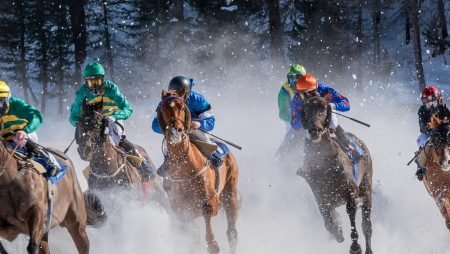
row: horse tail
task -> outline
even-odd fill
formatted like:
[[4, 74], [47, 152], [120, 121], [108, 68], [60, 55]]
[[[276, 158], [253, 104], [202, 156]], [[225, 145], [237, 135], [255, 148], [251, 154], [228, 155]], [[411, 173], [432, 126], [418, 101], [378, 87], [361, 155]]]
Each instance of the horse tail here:
[[85, 205], [87, 214], [87, 225], [93, 226], [96, 227], [101, 227], [106, 222], [107, 218], [107, 216], [104, 210], [104, 208], [99, 198], [94, 193], [87, 191], [84, 194]]

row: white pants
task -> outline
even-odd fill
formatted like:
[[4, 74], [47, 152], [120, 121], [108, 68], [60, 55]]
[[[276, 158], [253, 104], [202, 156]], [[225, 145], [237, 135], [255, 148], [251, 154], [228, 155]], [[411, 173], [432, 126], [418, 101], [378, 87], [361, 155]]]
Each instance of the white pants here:
[[[108, 126], [108, 135], [111, 141], [114, 145], [114, 146], [118, 146], [121, 139], [122, 135], [124, 135], [124, 130], [116, 123], [109, 123]], [[123, 127], [123, 122], [122, 120], [118, 120], [118, 121]]]
[[208, 134], [205, 133], [199, 130], [191, 130], [190, 134], [189, 132], [189, 137], [192, 139], [194, 139], [202, 141], [210, 144], [214, 144], [211, 140]]
[[428, 140], [429, 139], [429, 135], [424, 133], [421, 133], [418, 137], [416, 141], [418, 146], [421, 147], [423, 147]]

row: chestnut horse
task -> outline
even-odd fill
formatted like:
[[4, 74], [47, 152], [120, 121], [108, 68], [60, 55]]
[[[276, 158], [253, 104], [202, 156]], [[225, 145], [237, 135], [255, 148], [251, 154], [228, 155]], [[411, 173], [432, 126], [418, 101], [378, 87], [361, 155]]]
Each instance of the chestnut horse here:
[[423, 180], [425, 187], [431, 197], [433, 197], [441, 213], [445, 220], [446, 226], [450, 232], [450, 150], [450, 128], [448, 123], [443, 123], [438, 119], [433, 117], [430, 125], [433, 129], [430, 142], [429, 142], [418, 156], [418, 161], [420, 165], [426, 169]]
[[357, 164], [358, 170], [357, 179], [355, 179], [354, 169], [351, 161], [330, 135], [329, 125], [332, 112], [331, 108], [323, 98], [319, 96], [313, 96], [306, 100], [302, 112], [302, 121], [303, 125], [310, 135], [312, 139], [306, 141], [305, 159], [307, 168], [305, 178], [312, 190], [325, 223], [325, 227], [335, 238], [339, 242], [345, 241], [341, 226], [337, 223], [339, 214], [334, 210], [340, 206], [346, 204], [347, 213], [350, 219], [351, 227], [351, 237], [352, 243], [350, 249], [350, 253], [363, 253], [358, 242], [358, 235], [355, 223], [355, 217], [357, 209], [357, 201], [362, 198], [362, 227], [366, 242], [366, 254], [372, 253], [371, 246], [372, 225], [371, 222], [371, 206], [372, 178], [372, 161], [368, 150], [364, 143], [354, 135], [349, 134], [360, 146], [365, 151], [365, 155]]
[[168, 175], [169, 175], [167, 192], [171, 206], [175, 213], [184, 220], [191, 220], [203, 215], [206, 226], [206, 238], [208, 253], [219, 253], [219, 246], [215, 240], [211, 224], [211, 217], [217, 215], [220, 205], [223, 205], [226, 213], [228, 224], [227, 234], [232, 254], [236, 252], [237, 242], [237, 234], [236, 225], [239, 202], [238, 203], [237, 190], [238, 176], [239, 170], [235, 157], [230, 153], [224, 157], [222, 165], [219, 170], [220, 180], [218, 191], [215, 188], [216, 172], [211, 165], [209, 161], [189, 139], [189, 131], [191, 124], [191, 115], [188, 107], [182, 98], [178, 97], [175, 93], [163, 91], [161, 104], [157, 111], [158, 121], [167, 143], [168, 161]]
[[[129, 155], [115, 147], [110, 140], [105, 132], [108, 128], [108, 120], [102, 114], [103, 103], [90, 104], [85, 101], [83, 105], [83, 113], [79, 121], [76, 132], [76, 138], [79, 146], [78, 149], [79, 154], [82, 159], [90, 162], [90, 173], [88, 179], [88, 184], [90, 189], [98, 190], [102, 190], [114, 187], [121, 187], [125, 189], [129, 189], [142, 190], [142, 179], [137, 168], [139, 162], [131, 163], [128, 159]], [[141, 146], [136, 146], [142, 155], [150, 164], [152, 162], [145, 150]]]
[[[0, 237], [12, 241], [20, 234], [27, 234], [30, 238], [27, 250], [30, 254], [49, 253], [48, 242], [48, 230], [59, 225], [67, 228], [80, 254], [89, 254], [89, 241], [86, 232], [86, 225], [98, 225], [104, 223], [106, 216], [99, 200], [91, 193], [83, 194], [77, 179], [73, 163], [68, 159], [59, 158], [68, 168], [65, 172], [65, 176], [57, 183], [53, 185], [46, 180], [43, 176], [37, 173], [30, 161], [22, 159], [16, 159], [10, 151], [5, 147], [4, 143], [0, 141]], [[0, 242], [0, 253], [7, 253]]]

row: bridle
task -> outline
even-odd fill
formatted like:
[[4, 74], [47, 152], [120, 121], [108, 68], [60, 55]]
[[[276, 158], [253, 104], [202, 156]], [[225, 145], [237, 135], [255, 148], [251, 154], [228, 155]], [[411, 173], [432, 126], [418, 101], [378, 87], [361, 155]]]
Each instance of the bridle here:
[[[305, 119], [305, 115], [303, 111], [302, 113], [301, 117], [302, 117], [303, 126], [309, 131], [318, 133], [320, 137], [324, 132], [328, 131], [329, 123], [328, 117], [329, 112], [327, 107], [327, 114], [324, 120], [323, 118], [319, 117], [319, 113], [316, 113], [312, 119]], [[303, 106], [303, 110], [307, 104], [312, 103], [313, 100], [317, 100], [327, 105], [327, 103], [325, 99], [319, 96], [313, 96], [307, 99], [306, 99]], [[322, 124], [323, 128], [324, 129], [320, 130], [316, 127], [314, 123], [316, 122], [318, 121]]]
[[[190, 112], [186, 104], [183, 99], [177, 96], [172, 95], [165, 98], [161, 101], [160, 105], [157, 109], [158, 121], [159, 123], [164, 125], [164, 128], [161, 128], [164, 133], [164, 136], [168, 135], [169, 132], [171, 128], [175, 128], [175, 123], [178, 122], [182, 123], [184, 127], [184, 129], [180, 131], [185, 134], [189, 133], [190, 126], [186, 126], [190, 121]], [[173, 126], [167, 126], [162, 117], [162, 106], [167, 103], [170, 102], [169, 106], [173, 108], [175, 105], [173, 101], [174, 100], [175, 100], [179, 101], [182, 105], [181, 111], [184, 111], [185, 115], [185, 119], [180, 119], [180, 118], [173, 115], [169, 116], [169, 124]]]

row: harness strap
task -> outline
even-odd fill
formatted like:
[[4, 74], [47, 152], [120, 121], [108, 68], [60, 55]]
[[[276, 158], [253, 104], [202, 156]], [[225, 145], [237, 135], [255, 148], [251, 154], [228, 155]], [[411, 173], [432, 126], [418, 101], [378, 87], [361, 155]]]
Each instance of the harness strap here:
[[98, 178], [105, 179], [114, 177], [120, 172], [123, 170], [126, 164], [126, 161], [124, 161], [124, 163], [111, 175], [104, 175], [96, 174], [92, 169], [90, 173], [96, 177]]
[[47, 184], [48, 190], [47, 194], [48, 196], [48, 200], [47, 216], [47, 220], [45, 234], [47, 237], [51, 228], [53, 216], [52, 217], [53, 211], [53, 204], [54, 190], [50, 180], [47, 180]]
[[170, 178], [169, 180], [173, 182], [183, 182], [192, 180], [203, 174], [208, 168], [208, 164], [206, 162], [206, 165], [197, 173], [195, 175], [185, 179], [178, 179]]

